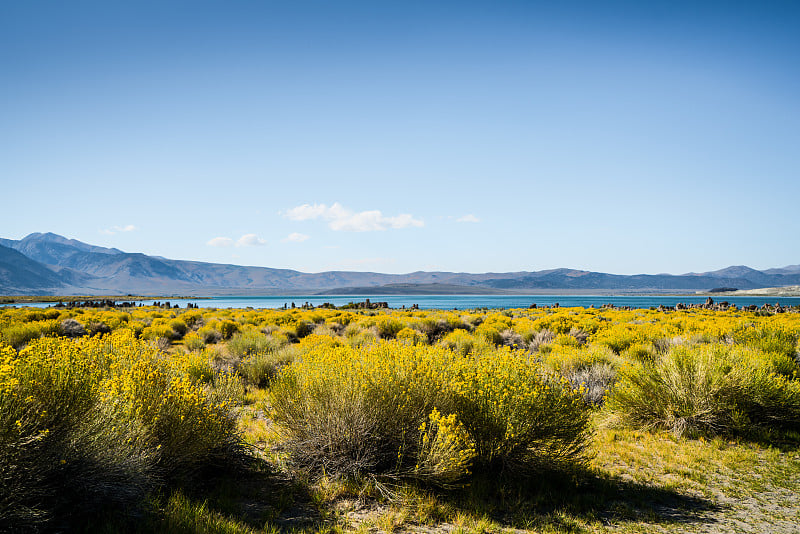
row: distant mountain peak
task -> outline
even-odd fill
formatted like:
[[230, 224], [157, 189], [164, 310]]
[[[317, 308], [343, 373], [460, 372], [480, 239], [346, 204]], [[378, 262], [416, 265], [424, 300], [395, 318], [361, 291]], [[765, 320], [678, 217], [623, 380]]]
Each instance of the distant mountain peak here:
[[0, 294], [50, 291], [89, 294], [307, 294], [323, 291], [341, 294], [343, 290], [376, 291], [401, 291], [411, 295], [435, 291], [479, 293], [514, 293], [587, 291], [652, 293], [682, 291], [693, 292], [722, 287], [749, 289], [800, 284], [800, 265], [761, 271], [740, 264], [711, 272], [680, 275], [617, 275], [579, 269], [561, 268], [538, 271], [471, 273], [417, 271], [405, 274], [341, 271], [306, 273], [292, 270], [175, 260], [138, 253], [126, 253], [117, 249], [95, 246], [50, 232], [34, 232], [20, 240], [0, 239], [0, 257]]
[[[67, 246], [72, 247], [85, 252], [90, 252], [106, 254], [123, 254], [124, 252], [118, 249], [91, 245], [78, 240], [69, 238], [50, 232], [43, 233], [39, 232], [35, 232], [26, 236], [18, 242], [21, 248], [29, 244], [42, 243], [54, 243]], [[14, 247], [19, 250], [19, 247]]]

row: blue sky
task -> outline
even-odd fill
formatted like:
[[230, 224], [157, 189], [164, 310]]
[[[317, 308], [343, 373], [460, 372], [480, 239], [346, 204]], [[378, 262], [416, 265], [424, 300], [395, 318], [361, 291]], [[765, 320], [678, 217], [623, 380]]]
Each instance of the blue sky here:
[[505, 2], [297, 2], [0, 2], [0, 237], [18, 239], [33, 231], [50, 231], [95, 244], [174, 258], [319, 271], [337, 269], [403, 273], [420, 270], [495, 272], [568, 267], [624, 274], [715, 270], [735, 263], [761, 268], [800, 264], [800, 3], [791, 1]]

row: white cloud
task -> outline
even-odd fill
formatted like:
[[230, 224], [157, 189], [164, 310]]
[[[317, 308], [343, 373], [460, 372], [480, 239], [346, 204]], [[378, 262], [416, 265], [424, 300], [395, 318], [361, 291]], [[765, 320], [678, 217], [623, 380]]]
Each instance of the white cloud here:
[[378, 231], [390, 229], [399, 229], [424, 226], [424, 221], [416, 219], [410, 214], [402, 214], [395, 216], [384, 216], [380, 210], [353, 212], [337, 202], [329, 206], [322, 204], [305, 204], [286, 211], [283, 215], [291, 220], [300, 221], [323, 219], [327, 221], [330, 228], [336, 231], [350, 231], [355, 232]]
[[293, 232], [281, 241], [286, 242], [302, 242], [308, 240], [310, 236], [301, 233]]
[[121, 226], [116, 225], [108, 229], [101, 230], [101, 233], [108, 235], [113, 235], [117, 233], [124, 232], [131, 232], [137, 229], [134, 225], [130, 224], [129, 225]]
[[229, 238], [225, 237], [217, 237], [210, 240], [206, 243], [208, 246], [219, 247], [229, 247], [233, 245], [233, 240]]
[[308, 204], [304, 204], [288, 210], [284, 215], [291, 220], [300, 221], [311, 220], [316, 219], [321, 217], [326, 218], [330, 216], [335, 212], [343, 209], [341, 205], [335, 202], [330, 208], [323, 204], [316, 204], [312, 205]]
[[456, 222], [463, 223], [477, 223], [481, 220], [474, 215], [472, 214], [467, 214], [456, 219]]
[[226, 237], [217, 237], [210, 240], [206, 243], [208, 246], [219, 247], [229, 247], [234, 246], [238, 247], [257, 246], [262, 246], [266, 244], [266, 241], [262, 239], [255, 234], [251, 233], [252, 234], [245, 234], [235, 241], [233, 239]]
[[266, 244], [266, 241], [260, 238], [255, 234], [246, 234], [242, 236], [237, 240], [236, 245], [237, 247], [252, 246], [262, 246]]

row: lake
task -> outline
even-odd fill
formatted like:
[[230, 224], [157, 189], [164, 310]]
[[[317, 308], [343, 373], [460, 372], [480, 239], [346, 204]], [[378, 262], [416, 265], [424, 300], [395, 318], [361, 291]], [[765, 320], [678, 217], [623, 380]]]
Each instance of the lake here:
[[[306, 303], [317, 306], [327, 302], [339, 306], [345, 305], [351, 302], [359, 302], [369, 299], [373, 302], [387, 302], [391, 308], [409, 308], [416, 303], [420, 309], [528, 308], [532, 303], [538, 306], [551, 306], [556, 303], [563, 307], [599, 307], [605, 304], [643, 308], [657, 307], [661, 305], [673, 308], [677, 303], [692, 304], [704, 303], [708, 296], [598, 296], [576, 295], [405, 295], [365, 296], [361, 295], [343, 296], [310, 296], [224, 296], [196, 299], [159, 299], [162, 303], [167, 300], [172, 304], [178, 304], [182, 309], [190, 302], [202, 308], [281, 308], [285, 305], [290, 308], [293, 302], [298, 308]], [[727, 301], [740, 307], [754, 304], [760, 306], [765, 303], [774, 304], [778, 303], [782, 306], [800, 306], [800, 297], [757, 297], [749, 296], [735, 297], [711, 297], [716, 301]], [[55, 303], [33, 303], [26, 306], [43, 307], [51, 306]], [[152, 304], [154, 300], [141, 301], [144, 305]]]

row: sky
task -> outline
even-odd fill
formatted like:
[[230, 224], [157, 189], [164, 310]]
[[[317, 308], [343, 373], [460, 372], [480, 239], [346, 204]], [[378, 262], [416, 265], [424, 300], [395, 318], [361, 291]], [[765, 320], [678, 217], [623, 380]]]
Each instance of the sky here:
[[120, 1], [0, 1], [0, 238], [19, 239], [32, 232], [52, 232], [93, 244], [178, 259], [295, 269], [307, 272], [349, 270], [403, 273], [424, 270], [471, 272], [531, 271], [563, 267], [621, 274], [702, 272], [742, 264], [761, 269], [800, 263], [800, 2], [792, 1], [438, 1]]

